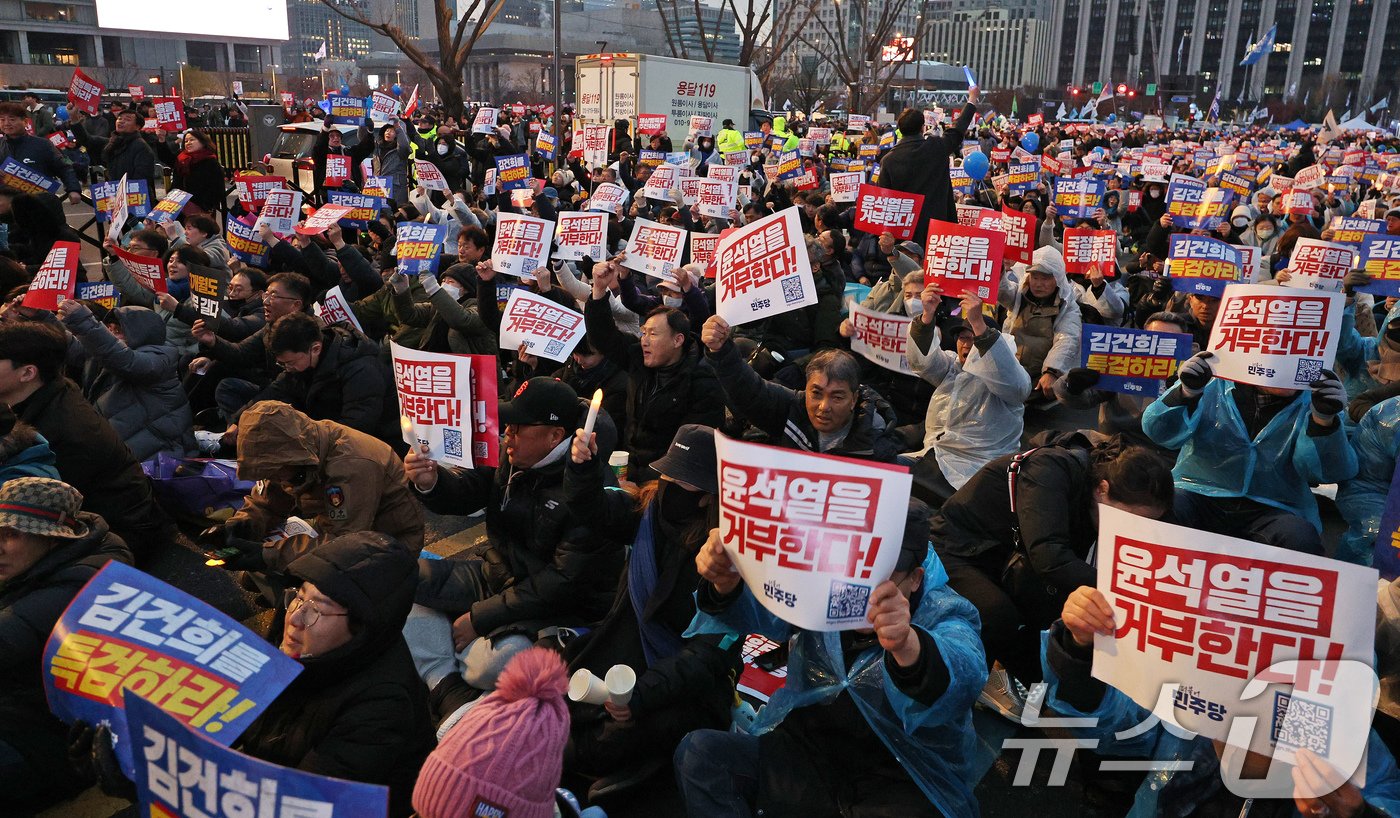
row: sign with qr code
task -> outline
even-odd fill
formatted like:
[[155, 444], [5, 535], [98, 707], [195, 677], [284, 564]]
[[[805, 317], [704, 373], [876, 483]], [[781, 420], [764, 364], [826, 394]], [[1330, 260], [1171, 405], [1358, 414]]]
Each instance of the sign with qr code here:
[[731, 325], [743, 324], [817, 303], [817, 294], [797, 208], [793, 206], [723, 235], [716, 248], [716, 284], [717, 314]]
[[[1374, 647], [1377, 571], [1371, 568], [1170, 524], [1100, 505], [1098, 589], [1113, 610], [1116, 632], [1094, 637], [1093, 676], [1119, 690], [1161, 718], [1196, 733], [1290, 763], [1297, 748], [1308, 748], [1342, 771], [1358, 769], [1369, 731], [1375, 675], [1371, 668]], [[1236, 718], [1255, 718], [1252, 729], [1230, 728]]]
[[523, 345], [530, 354], [560, 362], [566, 360], [586, 332], [583, 314], [522, 288], [517, 288], [511, 292], [502, 315], [499, 337], [500, 349], [517, 352]]
[[1322, 369], [1332, 367], [1338, 349], [1344, 297], [1340, 292], [1319, 292], [1267, 285], [1226, 285], [1207, 350], [1216, 354], [1215, 373], [1217, 377], [1258, 386], [1303, 389], [1319, 377]]
[[608, 218], [606, 214], [593, 212], [560, 212], [557, 217], [555, 235], [556, 249], [553, 256], [557, 259], [577, 261], [586, 257], [598, 261], [603, 260], [607, 244], [607, 230]]
[[1001, 230], [1002, 215], [1000, 211], [987, 210], [997, 227], [987, 229], [931, 220], [924, 262], [925, 282], [939, 284], [944, 298], [957, 298], [966, 293], [972, 293], [985, 302], [994, 300], [997, 295], [1002, 273], [1002, 263], [1005, 247], [1005, 235]]
[[904, 467], [798, 451], [739, 441], [716, 434], [720, 489], [720, 531], [723, 545], [753, 596], [771, 613], [797, 627], [815, 631], [834, 631], [868, 627], [865, 617], [871, 592], [892, 574], [901, 546], [912, 477]]
[[387, 814], [389, 791], [385, 786], [336, 779], [266, 762], [227, 748], [192, 730], [135, 692], [124, 694], [132, 736], [140, 755], [134, 778], [141, 815], [156, 818], [180, 815], [229, 816], [278, 815], [335, 818], [375, 818]]
[[1313, 239], [1299, 238], [1295, 245], [1286, 269], [1290, 276], [1283, 286], [1333, 292], [1341, 291], [1343, 277], [1356, 266], [1356, 252], [1351, 246]]
[[113, 561], [106, 564], [74, 598], [50, 633], [41, 666], [49, 708], [63, 721], [109, 722], [116, 741], [116, 754], [128, 777], [136, 768], [123, 703], [123, 688], [131, 689], [188, 726], [220, 744], [230, 745], [302, 670], [302, 666], [237, 621], [204, 602], [133, 567]]
[[496, 466], [498, 461], [498, 433], [495, 356], [434, 353], [409, 349], [391, 341], [390, 346], [404, 442], [414, 447], [428, 445], [430, 458], [446, 464], [467, 468]]
[[535, 271], [546, 264], [549, 258], [554, 227], [549, 221], [522, 214], [500, 213], [497, 220], [497, 227], [490, 260], [493, 267], [497, 272], [533, 280]]
[[687, 244], [687, 232], [684, 228], [668, 226], [642, 218], [637, 218], [626, 246], [626, 255], [621, 264], [626, 268], [668, 281], [675, 281], [674, 270], [678, 267]]

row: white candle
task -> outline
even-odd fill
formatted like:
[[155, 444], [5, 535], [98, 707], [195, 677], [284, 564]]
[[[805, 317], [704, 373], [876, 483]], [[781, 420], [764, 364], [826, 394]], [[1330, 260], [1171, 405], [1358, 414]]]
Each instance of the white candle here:
[[603, 391], [600, 387], [595, 392], [591, 402], [590, 407], [583, 430], [585, 443], [589, 442], [589, 436], [592, 434], [596, 420], [600, 410], [603, 399]]
[[404, 433], [412, 437], [409, 442], [412, 449], [417, 450], [421, 440], [416, 425], [408, 415], [401, 415], [401, 427]]

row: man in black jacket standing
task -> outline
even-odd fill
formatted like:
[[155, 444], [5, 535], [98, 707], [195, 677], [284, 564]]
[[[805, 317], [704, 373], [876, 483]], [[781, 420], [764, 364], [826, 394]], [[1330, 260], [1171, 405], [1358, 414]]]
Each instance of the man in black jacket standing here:
[[956, 222], [956, 213], [949, 172], [949, 159], [959, 153], [962, 141], [976, 111], [979, 89], [974, 87], [969, 90], [968, 102], [951, 129], [946, 130], [941, 137], [923, 135], [924, 123], [923, 110], [907, 108], [898, 118], [897, 125], [900, 141], [880, 163], [879, 185], [887, 189], [924, 195], [924, 201], [915, 226], [914, 241], [922, 247], [926, 244], [929, 219]]
[[78, 204], [80, 200], [80, 186], [71, 163], [64, 158], [49, 140], [25, 133], [25, 109], [17, 103], [0, 103], [0, 161], [9, 157], [38, 173], [63, 182], [70, 204]]

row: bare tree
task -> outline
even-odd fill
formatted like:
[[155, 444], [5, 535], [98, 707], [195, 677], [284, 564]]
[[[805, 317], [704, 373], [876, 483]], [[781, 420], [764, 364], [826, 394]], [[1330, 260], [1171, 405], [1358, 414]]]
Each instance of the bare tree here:
[[[903, 67], [911, 63], [924, 37], [929, 16], [926, 0], [815, 0], [830, 3], [833, 13], [830, 20], [819, 14], [812, 17], [816, 24], [815, 29], [805, 28], [797, 31], [797, 38], [813, 50], [829, 68], [833, 76], [849, 89], [848, 109], [852, 112], [871, 114]], [[915, 45], [908, 49], [894, 48], [890, 54], [885, 52], [886, 46], [891, 46], [896, 35], [911, 34]], [[911, 13], [918, 15], [911, 33], [901, 21], [908, 21]]]
[[827, 100], [834, 88], [830, 74], [821, 69], [819, 58], [814, 55], [806, 55], [797, 59], [787, 60], [780, 67], [773, 70], [773, 83], [765, 86], [776, 102], [790, 99], [799, 110], [810, 113], [816, 110], [820, 104]]
[[344, 18], [354, 21], [391, 40], [408, 59], [425, 73], [435, 88], [447, 114], [460, 118], [464, 112], [462, 85], [466, 63], [472, 51], [505, 4], [505, 0], [474, 0], [460, 8], [455, 0], [434, 0], [436, 55], [425, 51], [392, 20], [393, 5], [371, 0], [320, 0], [323, 4]]
[[785, 55], [785, 48], [796, 38], [795, 33], [804, 30], [817, 11], [820, 0], [793, 0], [789, 4], [778, 0], [751, 0], [744, 14], [740, 14], [735, 0], [727, 0], [727, 6], [735, 17], [740, 39], [740, 51], [738, 64], [753, 67], [765, 89], [773, 78], [774, 70]]

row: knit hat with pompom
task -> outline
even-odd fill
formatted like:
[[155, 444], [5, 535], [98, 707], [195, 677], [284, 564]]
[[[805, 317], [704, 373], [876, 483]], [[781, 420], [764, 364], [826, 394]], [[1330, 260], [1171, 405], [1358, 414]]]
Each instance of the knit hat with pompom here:
[[569, 717], [565, 699], [568, 683], [566, 665], [557, 653], [543, 648], [532, 648], [517, 655], [499, 675], [496, 689], [469, 710], [426, 760], [416, 784], [411, 802], [421, 818], [553, 818], [555, 791], [561, 780], [563, 751], [569, 734]]

